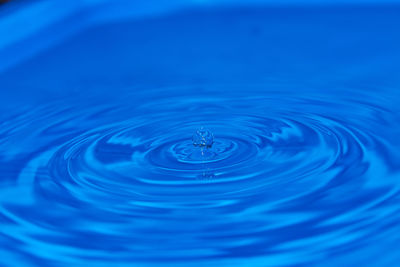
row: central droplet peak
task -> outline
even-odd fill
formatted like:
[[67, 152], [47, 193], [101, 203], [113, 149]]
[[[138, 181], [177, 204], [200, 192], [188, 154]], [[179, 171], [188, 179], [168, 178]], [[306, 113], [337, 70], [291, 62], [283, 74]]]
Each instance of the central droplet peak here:
[[197, 130], [194, 134], [192, 138], [193, 144], [195, 146], [203, 148], [211, 148], [213, 144], [214, 140], [214, 137], [211, 131], [202, 127], [201, 128]]

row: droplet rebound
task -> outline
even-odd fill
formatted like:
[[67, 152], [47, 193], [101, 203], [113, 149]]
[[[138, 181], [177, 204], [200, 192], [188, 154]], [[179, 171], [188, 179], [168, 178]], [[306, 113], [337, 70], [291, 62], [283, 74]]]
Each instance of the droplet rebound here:
[[211, 131], [202, 127], [201, 128], [197, 130], [194, 134], [192, 138], [193, 145], [198, 147], [205, 148], [211, 148], [212, 146], [214, 141], [214, 137]]

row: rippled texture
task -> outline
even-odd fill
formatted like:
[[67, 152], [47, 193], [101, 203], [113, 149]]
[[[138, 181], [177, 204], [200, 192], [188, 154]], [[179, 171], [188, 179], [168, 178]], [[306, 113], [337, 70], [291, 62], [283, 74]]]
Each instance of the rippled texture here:
[[[355, 78], [362, 65], [354, 65], [355, 71], [349, 74], [353, 78], [343, 82], [335, 73], [313, 72], [313, 77], [326, 77], [314, 83], [298, 69], [285, 81], [267, 81], [245, 72], [240, 78], [232, 74], [230, 83], [211, 77], [218, 76], [215, 65], [187, 65], [198, 68], [189, 74], [185, 72], [188, 67], [178, 66], [182, 78], [179, 82], [154, 74], [154, 80], [137, 76], [138, 87], [130, 84], [136, 74], [121, 81], [119, 76], [125, 68], [119, 65], [107, 72], [89, 59], [100, 55], [82, 54], [72, 61], [67, 61], [72, 52], [82, 52], [91, 39], [78, 35], [48, 53], [44, 53], [1, 76], [17, 93], [23, 85], [14, 78], [29, 69], [33, 74], [24, 76], [42, 97], [52, 94], [49, 88], [63, 82], [62, 98], [51, 96], [44, 100], [27, 90], [23, 104], [9, 108], [5, 100], [0, 120], [0, 223], [0, 255], [5, 266], [315, 266], [347, 266], [353, 264], [372, 266], [395, 266], [400, 260], [398, 245], [400, 241], [400, 97], [394, 76], [378, 86]], [[269, 11], [215, 11], [201, 13], [188, 20], [197, 28], [198, 16], [213, 26], [199, 33], [204, 35], [222, 32], [228, 41], [230, 33], [222, 31], [228, 25], [214, 18], [220, 16], [229, 21], [233, 17], [249, 28], [251, 34], [269, 30], [252, 27], [270, 25], [264, 20]], [[192, 134], [204, 126], [213, 133], [213, 146], [208, 148], [193, 146]], [[71, 62], [86, 64], [91, 68], [77, 67], [86, 75], [97, 72], [98, 78], [93, 83], [80, 77], [73, 81], [74, 69], [67, 68]], [[225, 69], [218, 74], [226, 77], [238, 70], [228, 61], [219, 62]], [[187, 20], [186, 14], [167, 19], [173, 30]], [[211, 48], [200, 44], [209, 54], [221, 41], [213, 41]], [[54, 76], [46, 81], [40, 77], [42, 69]], [[246, 44], [242, 54], [251, 53], [253, 41]], [[263, 69], [257, 59], [253, 59], [253, 70]], [[198, 78], [197, 82], [185, 82], [187, 75]], [[131, 22], [122, 22], [122, 26], [110, 26], [114, 31]], [[152, 63], [151, 48], [144, 51]], [[386, 64], [385, 73], [390, 76], [391, 64]], [[315, 21], [327, 22], [313, 12]], [[160, 65], [168, 61], [166, 57], [158, 57]], [[189, 42], [183, 34], [177, 42]], [[254, 52], [265, 56], [261, 46]], [[337, 29], [330, 34], [347, 35]], [[376, 70], [374, 77], [382, 77], [381, 70]], [[330, 58], [331, 65], [344, 67]], [[88, 36], [99, 36], [95, 28]], [[183, 25], [186, 34], [194, 30]], [[106, 65], [116, 59], [106, 57]], [[247, 27], [239, 36], [247, 36]], [[139, 60], [129, 64], [143, 64], [150, 67]], [[391, 53], [388, 57], [395, 58], [399, 54]], [[308, 62], [297, 58], [297, 64]], [[120, 50], [120, 54], [136, 51]], [[298, 25], [293, 31], [305, 29]], [[35, 72], [34, 65], [43, 67]], [[104, 49], [109, 44], [98, 44]], [[381, 62], [382, 56], [372, 62]]]

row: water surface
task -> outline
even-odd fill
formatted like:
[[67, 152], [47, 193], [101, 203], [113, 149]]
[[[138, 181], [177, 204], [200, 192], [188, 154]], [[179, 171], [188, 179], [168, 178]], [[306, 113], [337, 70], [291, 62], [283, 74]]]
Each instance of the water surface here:
[[[400, 161], [399, 58], [400, 36], [396, 33], [400, 22], [399, 9], [392, 7], [366, 8], [247, 8], [188, 10], [156, 17], [109, 22], [85, 28], [0, 73], [2, 104], [0, 119], [0, 252], [3, 266], [330, 266], [362, 264], [368, 266], [395, 266], [400, 260], [397, 248], [400, 241]], [[203, 126], [213, 134], [212, 145], [193, 145], [192, 135]]]

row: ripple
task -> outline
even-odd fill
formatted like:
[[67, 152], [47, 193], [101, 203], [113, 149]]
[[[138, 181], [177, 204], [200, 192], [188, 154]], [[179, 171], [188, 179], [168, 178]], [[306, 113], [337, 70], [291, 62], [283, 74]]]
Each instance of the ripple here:
[[[0, 212], [4, 226], [3, 236], [14, 247], [11, 253], [74, 264], [76, 258], [114, 262], [136, 261], [156, 264], [166, 259], [175, 264], [217, 259], [227, 265], [233, 257], [239, 263], [250, 258], [289, 265], [320, 262], [322, 256], [331, 256], [345, 249], [364, 250], [373, 242], [394, 242], [399, 239], [395, 224], [398, 220], [399, 178], [398, 150], [390, 146], [391, 137], [377, 126], [386, 122], [394, 127], [393, 134], [398, 132], [398, 119], [367, 95], [362, 102], [335, 92], [330, 95], [308, 94], [299, 98], [290, 91], [250, 87], [236, 93], [224, 96], [225, 87], [213, 87], [213, 97], [205, 98], [192, 89], [190, 97], [181, 90], [159, 89], [154, 94], [147, 92], [136, 105], [118, 101], [119, 106], [104, 102], [89, 106], [69, 100], [20, 112], [3, 119], [0, 131], [0, 154], [2, 173], [8, 175], [2, 181]], [[214, 135], [213, 146], [204, 150], [193, 146], [192, 134], [204, 124]], [[177, 93], [166, 98], [161, 96], [172, 91]], [[32, 252], [29, 247], [41, 248]], [[125, 96], [131, 101], [136, 96]], [[394, 235], [389, 240], [385, 233]]]

